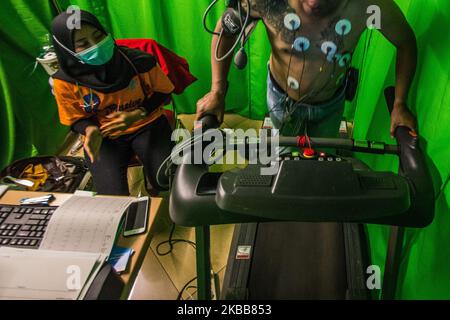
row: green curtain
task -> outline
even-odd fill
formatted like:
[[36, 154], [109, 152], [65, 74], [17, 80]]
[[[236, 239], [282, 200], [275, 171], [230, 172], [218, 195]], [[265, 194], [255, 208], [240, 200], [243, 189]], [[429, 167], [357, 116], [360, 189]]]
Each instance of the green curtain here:
[[48, 83], [48, 77], [40, 67], [33, 72], [35, 57], [40, 53], [40, 48], [48, 42], [46, 38], [53, 14], [49, 1], [23, 1], [3, 1], [0, 7], [0, 80], [1, 87], [0, 94], [0, 164], [1, 168], [15, 159], [38, 153], [53, 153], [67, 130], [58, 124], [59, 123], [55, 105], [51, 96]]
[[[410, 299], [450, 299], [450, 252], [448, 244], [450, 237], [450, 212], [449, 208], [450, 192], [449, 188], [445, 189], [450, 170], [450, 150], [449, 146], [450, 138], [450, 61], [448, 57], [450, 50], [450, 39], [447, 32], [450, 26], [450, 2], [445, 0], [416, 0], [412, 1], [402, 0], [397, 2], [405, 13], [417, 36], [419, 47], [419, 61], [417, 75], [410, 96], [409, 105], [418, 119], [419, 130], [422, 138], [421, 145], [427, 156], [428, 164], [433, 176], [437, 192], [436, 217], [432, 225], [422, 230], [408, 229], [406, 233], [404, 258], [401, 265], [400, 286], [397, 294], [399, 298]], [[389, 116], [382, 93], [383, 88], [394, 84], [395, 50], [380, 34], [374, 33], [364, 61], [362, 81], [359, 90], [355, 114], [355, 138], [392, 142], [389, 136]], [[368, 226], [373, 264], [384, 266], [389, 229], [386, 227]], [[395, 171], [398, 166], [398, 161], [391, 157], [359, 156], [372, 167], [378, 170]]]
[[[0, 14], [0, 168], [15, 159], [36, 154], [52, 154], [68, 130], [59, 124], [56, 106], [47, 84], [48, 77], [40, 66], [32, 73], [35, 58], [46, 43], [52, 17], [55, 13], [49, 0], [2, 0]], [[202, 29], [202, 15], [210, 0], [59, 0], [59, 5], [64, 9], [72, 3], [97, 15], [105, 26], [117, 38], [153, 38], [189, 61], [192, 73], [200, 79], [182, 95], [176, 98], [177, 112], [194, 113], [196, 101], [209, 90], [210, 82], [210, 48], [211, 36]], [[410, 106], [418, 117], [423, 147], [427, 154], [437, 190], [446, 181], [450, 170], [450, 149], [447, 145], [450, 137], [450, 130], [446, 124], [450, 122], [449, 98], [450, 52], [450, 41], [447, 32], [450, 26], [450, 3], [446, 0], [397, 0], [417, 34], [420, 50], [418, 72], [410, 98]], [[423, 230], [408, 230], [406, 240], [398, 297], [407, 299], [424, 298], [450, 298], [450, 256], [447, 243], [450, 239], [449, 205], [450, 191], [445, 188], [436, 202], [436, 218], [433, 225]], [[394, 84], [395, 50], [378, 32], [372, 31], [362, 37], [353, 62], [361, 71], [361, 82], [356, 101], [347, 105], [345, 117], [355, 120], [355, 138], [392, 142], [389, 136], [389, 117], [382, 94], [383, 87]], [[263, 25], [260, 24], [248, 44], [250, 63], [243, 72], [233, 67], [230, 78], [230, 90], [227, 99], [227, 110], [260, 120], [266, 112], [265, 96], [266, 92], [265, 84], [270, 47]], [[372, 260], [375, 264], [383, 266], [388, 233], [388, 227], [368, 226]], [[397, 159], [390, 157], [374, 157], [358, 155], [376, 170], [395, 170], [398, 165]], [[223, 11], [224, 5], [222, 1], [211, 13], [208, 22], [212, 29]]]

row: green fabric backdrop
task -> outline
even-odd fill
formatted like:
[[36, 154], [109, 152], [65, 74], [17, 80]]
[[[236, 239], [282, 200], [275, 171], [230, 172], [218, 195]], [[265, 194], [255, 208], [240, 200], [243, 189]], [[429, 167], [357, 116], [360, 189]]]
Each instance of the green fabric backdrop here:
[[[52, 154], [68, 130], [59, 124], [55, 103], [48, 88], [48, 77], [40, 66], [32, 73], [35, 58], [45, 44], [52, 17], [55, 13], [48, 0], [2, 0], [0, 7], [0, 168], [16, 159], [36, 154]], [[189, 60], [192, 72], [200, 79], [183, 94], [176, 98], [178, 112], [194, 113], [196, 101], [209, 89], [210, 77], [209, 49], [211, 36], [202, 30], [201, 17], [210, 0], [59, 0], [60, 7], [65, 8], [70, 4], [75, 4], [97, 15], [116, 38], [153, 38]], [[411, 108], [418, 117], [423, 146], [426, 151], [437, 189], [446, 181], [450, 170], [450, 147], [450, 130], [446, 124], [450, 123], [450, 79], [450, 39], [448, 35], [450, 16], [450, 2], [446, 0], [397, 0], [417, 34], [420, 50], [419, 68], [410, 99]], [[408, 230], [406, 244], [407, 248], [402, 265], [401, 282], [398, 297], [407, 299], [424, 298], [450, 298], [450, 253], [448, 242], [450, 238], [449, 204], [450, 192], [447, 187], [436, 202], [436, 218], [432, 226], [423, 230]], [[357, 98], [354, 103], [347, 105], [346, 118], [355, 120], [355, 138], [389, 141], [389, 116], [381, 93], [383, 88], [394, 83], [395, 50], [378, 32], [372, 32], [367, 50], [364, 50], [366, 36], [363, 36], [353, 62], [362, 69], [362, 78]], [[250, 64], [244, 72], [233, 68], [230, 79], [231, 87], [227, 102], [227, 109], [252, 118], [262, 118], [265, 113], [265, 90], [266, 68], [270, 49], [263, 26], [259, 25], [249, 44]], [[368, 226], [372, 258], [375, 264], [383, 266], [387, 240], [388, 228], [384, 227]], [[395, 158], [360, 156], [375, 169], [395, 170], [397, 163]], [[223, 4], [213, 11], [209, 19], [212, 28], [223, 10]]]

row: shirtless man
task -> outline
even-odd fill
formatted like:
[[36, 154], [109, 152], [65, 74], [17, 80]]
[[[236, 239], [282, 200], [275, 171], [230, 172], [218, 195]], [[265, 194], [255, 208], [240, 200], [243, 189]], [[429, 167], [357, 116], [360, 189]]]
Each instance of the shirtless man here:
[[[397, 49], [396, 94], [394, 109], [391, 116], [391, 137], [400, 124], [416, 130], [416, 121], [407, 108], [407, 96], [416, 71], [417, 55], [417, 45], [414, 33], [397, 5], [391, 0], [250, 0], [250, 14], [253, 19], [261, 20], [265, 25], [272, 50], [269, 66], [268, 89], [268, 109], [275, 127], [281, 130], [283, 135], [292, 135], [303, 134], [305, 125], [311, 129], [306, 132], [312, 136], [337, 135], [344, 106], [345, 98], [346, 74], [351, 56], [363, 31], [367, 28], [367, 21], [370, 16], [367, 12], [368, 6], [377, 5], [381, 10], [381, 32]], [[220, 62], [216, 61], [214, 53], [218, 39], [215, 35], [212, 42], [212, 90], [197, 102], [197, 119], [206, 114], [215, 114], [222, 123], [228, 76], [232, 57]], [[230, 50], [237, 37], [232, 36], [224, 36], [219, 49], [219, 57]], [[216, 27], [216, 32], [222, 31], [222, 23], [220, 19]], [[240, 0], [244, 10], [248, 10], [246, 0]]]

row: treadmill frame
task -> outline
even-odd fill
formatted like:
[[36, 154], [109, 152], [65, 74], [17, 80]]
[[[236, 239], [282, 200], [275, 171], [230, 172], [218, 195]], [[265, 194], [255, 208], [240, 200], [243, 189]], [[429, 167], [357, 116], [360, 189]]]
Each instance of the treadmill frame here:
[[[348, 296], [349, 299], [365, 299], [370, 296], [361, 291], [361, 284], [365, 285], [364, 270], [363, 270], [364, 260], [368, 261], [369, 255], [365, 257], [362, 249], [364, 244], [361, 237], [364, 236], [363, 224], [344, 224], [344, 233], [347, 265], [352, 267], [347, 268]], [[401, 262], [405, 227], [393, 227], [390, 229], [390, 238], [387, 250], [385, 268], [381, 293], [381, 300], [391, 300], [395, 299], [397, 288], [399, 271]], [[210, 226], [200, 226], [195, 228], [197, 249], [196, 251], [197, 263], [196, 267], [198, 279], [198, 300], [211, 300], [211, 273], [210, 250]], [[251, 259], [247, 263], [237, 267], [239, 271], [234, 266], [231, 272], [227, 272], [224, 280], [224, 284], [229, 283], [232, 276], [247, 283], [251, 265]], [[236, 233], [243, 229], [243, 224], [236, 225], [235, 234], [233, 238], [228, 261], [235, 260], [231, 250], [235, 247], [238, 240]], [[250, 233], [253, 233], [253, 238], [247, 238], [247, 240], [255, 241], [257, 229], [257, 223], [247, 224]], [[223, 299], [226, 294], [226, 286], [221, 290]], [[244, 298], [248, 298], [248, 292]], [[239, 299], [239, 297], [233, 297], [233, 299]]]

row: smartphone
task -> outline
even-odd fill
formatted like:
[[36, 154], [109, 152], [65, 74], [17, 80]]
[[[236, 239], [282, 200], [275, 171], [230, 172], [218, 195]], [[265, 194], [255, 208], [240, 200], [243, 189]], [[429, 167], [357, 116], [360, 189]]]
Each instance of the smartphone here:
[[133, 202], [129, 207], [125, 219], [124, 236], [130, 236], [145, 233], [147, 225], [149, 204], [150, 204], [150, 197], [142, 197]]

